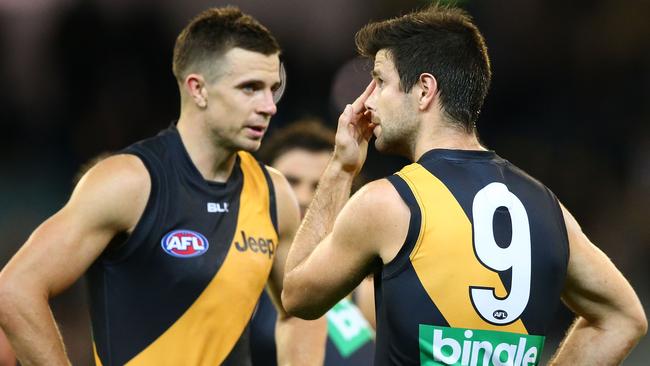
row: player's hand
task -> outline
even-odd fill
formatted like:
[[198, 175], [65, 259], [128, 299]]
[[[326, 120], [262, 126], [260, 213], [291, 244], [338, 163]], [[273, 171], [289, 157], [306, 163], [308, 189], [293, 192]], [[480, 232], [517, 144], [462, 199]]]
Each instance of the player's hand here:
[[350, 173], [355, 174], [359, 172], [365, 161], [367, 155], [368, 143], [371, 137], [374, 126], [370, 119], [370, 114], [366, 109], [364, 104], [375, 88], [375, 82], [373, 79], [365, 90], [352, 104], [348, 104], [339, 118], [335, 141], [335, 147], [333, 157], [333, 161], [340, 164], [343, 170]]

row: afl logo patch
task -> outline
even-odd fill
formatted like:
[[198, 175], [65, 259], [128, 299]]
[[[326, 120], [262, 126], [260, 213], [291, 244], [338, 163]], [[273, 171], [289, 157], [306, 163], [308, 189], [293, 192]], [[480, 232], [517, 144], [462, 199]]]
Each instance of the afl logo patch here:
[[176, 257], [187, 258], [199, 256], [203, 254], [208, 250], [209, 244], [207, 238], [203, 235], [197, 232], [188, 230], [175, 230], [168, 233], [162, 238], [161, 243], [163, 250], [168, 254]]

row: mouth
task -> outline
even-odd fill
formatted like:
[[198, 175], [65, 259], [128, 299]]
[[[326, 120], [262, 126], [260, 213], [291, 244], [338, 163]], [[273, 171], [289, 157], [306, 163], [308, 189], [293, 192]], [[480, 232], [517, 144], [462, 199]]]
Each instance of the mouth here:
[[254, 138], [262, 138], [267, 128], [267, 126], [261, 125], [249, 125], [244, 127], [244, 128], [248, 136]]

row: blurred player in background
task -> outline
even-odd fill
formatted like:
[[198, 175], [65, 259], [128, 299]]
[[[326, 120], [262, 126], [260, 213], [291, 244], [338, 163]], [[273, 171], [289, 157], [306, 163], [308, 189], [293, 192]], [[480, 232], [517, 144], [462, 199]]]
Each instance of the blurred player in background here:
[[[317, 191], [288, 255], [282, 301], [290, 313], [309, 319], [317, 318], [360, 283], [369, 273], [376, 273], [377, 342], [375, 365], [538, 365], [550, 322], [561, 300], [578, 316], [551, 363], [559, 365], [616, 365], [622, 361], [647, 330], [647, 320], [635, 291], [608, 258], [589, 241], [571, 214], [545, 186], [480, 144], [475, 125], [491, 80], [491, 70], [484, 39], [467, 14], [460, 9], [433, 7], [382, 22], [370, 23], [357, 33], [356, 40], [360, 53], [374, 60], [373, 81], [359, 98], [345, 109], [339, 120], [334, 154], [318, 185]], [[349, 199], [351, 183], [365, 161], [369, 138], [374, 134], [378, 151], [402, 155], [414, 162], [388, 178], [372, 181]]]
[[[286, 254], [301, 217], [291, 187], [281, 174], [258, 163], [250, 153], [258, 149], [271, 118], [276, 112], [277, 91], [281, 84], [278, 42], [264, 26], [235, 7], [209, 9], [194, 18], [177, 38], [172, 66], [181, 94], [181, 113], [178, 121], [158, 135], [135, 144], [97, 164], [84, 175], [64, 207], [38, 227], [0, 274], [0, 322], [23, 365], [69, 365], [62, 341], [47, 300], [64, 290], [87, 271], [96, 365], [250, 365], [249, 322], [260, 295], [266, 284], [278, 305]], [[279, 364], [322, 365], [325, 339], [325, 322], [310, 323], [291, 317], [278, 306], [277, 338]]]
[[[334, 132], [326, 127], [318, 120], [306, 120], [296, 122], [285, 128], [274, 133], [263, 145], [258, 155], [262, 161], [280, 171], [287, 179], [297, 197], [302, 217], [306, 211], [314, 195], [319, 178], [329, 162], [334, 144]], [[345, 298], [326, 313], [328, 324], [328, 335], [325, 358], [325, 366], [371, 365], [374, 355], [374, 330], [366, 319], [374, 319], [372, 281], [366, 280], [361, 283], [359, 290], [352, 293], [353, 302]], [[277, 313], [268, 295], [264, 291], [251, 323], [251, 348], [254, 366], [275, 365], [275, 341], [274, 332]], [[363, 305], [360, 310], [354, 303]]]

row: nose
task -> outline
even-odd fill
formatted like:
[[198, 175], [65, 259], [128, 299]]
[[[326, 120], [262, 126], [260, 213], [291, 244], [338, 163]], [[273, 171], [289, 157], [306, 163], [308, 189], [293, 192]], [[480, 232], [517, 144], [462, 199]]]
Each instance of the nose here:
[[265, 91], [263, 99], [258, 109], [258, 113], [262, 114], [266, 116], [270, 117], [277, 113], [277, 107], [274, 100], [273, 94], [271, 90]]
[[378, 88], [376, 86], [370, 95], [366, 100], [365, 99], [364, 106], [369, 111], [373, 112], [375, 111], [376, 93], [378, 92]]

